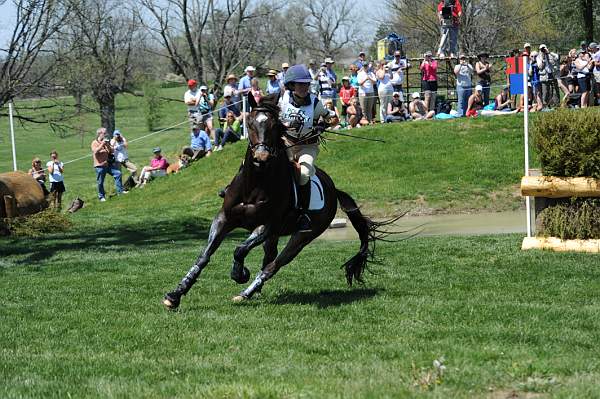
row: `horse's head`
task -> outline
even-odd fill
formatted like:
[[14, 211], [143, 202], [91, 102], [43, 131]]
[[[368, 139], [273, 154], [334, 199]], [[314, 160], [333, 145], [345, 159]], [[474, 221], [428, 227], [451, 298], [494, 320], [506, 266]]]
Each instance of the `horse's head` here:
[[262, 97], [258, 105], [251, 93], [248, 93], [248, 102], [252, 110], [247, 118], [248, 137], [250, 150], [251, 150], [254, 163], [264, 164], [272, 157], [276, 156], [281, 147], [282, 126], [278, 118], [279, 111], [278, 102], [279, 95], [274, 94]]

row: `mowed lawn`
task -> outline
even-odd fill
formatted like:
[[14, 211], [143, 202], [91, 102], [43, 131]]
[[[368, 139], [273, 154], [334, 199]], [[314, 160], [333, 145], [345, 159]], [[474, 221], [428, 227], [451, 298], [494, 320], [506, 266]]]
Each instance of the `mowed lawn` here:
[[[228, 279], [233, 245], [242, 238], [238, 233], [225, 243], [176, 313], [164, 310], [159, 302], [164, 292], [174, 287], [192, 263], [203, 240], [207, 220], [174, 223], [157, 228], [120, 225], [113, 230], [73, 233], [41, 239], [4, 239], [0, 264], [0, 289], [3, 305], [0, 315], [0, 397], [63, 397], [340, 398], [393, 398], [406, 397], [467, 398], [546, 397], [583, 398], [598, 397], [600, 324], [600, 273], [596, 256], [519, 251], [521, 235], [420, 238], [377, 247], [384, 264], [373, 266], [365, 284], [347, 288], [340, 265], [357, 250], [358, 243], [320, 241], [312, 245], [265, 286], [262, 294], [247, 304], [234, 304], [229, 299], [242, 288]], [[256, 249], [246, 263], [256, 273], [261, 251]], [[437, 358], [446, 366], [443, 375], [437, 374], [433, 363]]]

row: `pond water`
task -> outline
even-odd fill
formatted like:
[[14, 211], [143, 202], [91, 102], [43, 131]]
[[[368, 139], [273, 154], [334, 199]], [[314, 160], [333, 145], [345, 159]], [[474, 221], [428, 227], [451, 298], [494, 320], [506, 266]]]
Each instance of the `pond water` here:
[[[453, 235], [473, 235], [519, 233], [526, 234], [526, 216], [524, 211], [448, 215], [406, 216], [402, 218], [392, 226], [389, 226], [391, 230], [406, 230], [415, 229], [414, 233], [419, 232], [419, 236]], [[321, 235], [318, 239], [331, 240], [351, 240], [358, 239], [358, 236], [348, 220], [345, 228], [331, 228]]]

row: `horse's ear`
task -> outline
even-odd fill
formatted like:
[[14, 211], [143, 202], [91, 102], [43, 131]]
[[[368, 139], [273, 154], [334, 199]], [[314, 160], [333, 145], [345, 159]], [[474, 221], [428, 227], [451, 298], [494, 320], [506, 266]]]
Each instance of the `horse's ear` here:
[[255, 99], [251, 92], [248, 92], [247, 95], [247, 99], [250, 109], [252, 109], [256, 108], [258, 104], [257, 104]]

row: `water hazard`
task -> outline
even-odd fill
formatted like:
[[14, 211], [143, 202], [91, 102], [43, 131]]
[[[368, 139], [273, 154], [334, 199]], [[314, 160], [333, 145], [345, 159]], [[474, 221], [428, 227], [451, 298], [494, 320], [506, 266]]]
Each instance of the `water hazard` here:
[[[419, 236], [454, 235], [482, 235], [487, 234], [526, 233], [526, 217], [524, 209], [523, 211], [503, 212], [469, 214], [447, 215], [413, 216], [406, 216], [402, 218], [394, 225], [389, 228], [393, 230], [408, 230], [416, 227], [415, 232], [420, 231]], [[358, 239], [357, 234], [347, 219], [347, 227], [339, 228], [331, 228], [321, 235], [319, 239], [332, 240], [351, 240]]]

